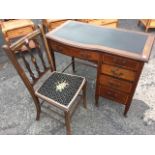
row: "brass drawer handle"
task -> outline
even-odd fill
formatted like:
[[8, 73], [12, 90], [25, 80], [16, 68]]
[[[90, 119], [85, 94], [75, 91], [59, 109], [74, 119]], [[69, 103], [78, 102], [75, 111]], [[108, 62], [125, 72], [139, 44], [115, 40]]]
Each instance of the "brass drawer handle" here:
[[92, 56], [90, 54], [82, 53], [80, 53], [80, 56], [84, 58], [90, 58]]
[[123, 64], [125, 65], [127, 62], [126, 60], [123, 60], [122, 63]]
[[115, 99], [119, 96], [118, 95], [109, 91], [108, 90], [107, 94], [110, 98]]
[[121, 87], [121, 84], [120, 83], [116, 83], [118, 84], [111, 82], [113, 81], [109, 81], [109, 85], [112, 87], [116, 87], [117, 88]]
[[123, 76], [123, 73], [122, 72], [118, 72], [119, 70], [117, 67], [116, 69], [112, 69], [111, 71], [113, 75], [118, 77]]
[[56, 49], [54, 50], [61, 51], [63, 50], [61, 46], [55, 45], [53, 45], [53, 49], [54, 48]]
[[113, 58], [113, 62], [116, 63], [123, 64], [124, 66], [127, 62], [128, 61], [121, 58]]

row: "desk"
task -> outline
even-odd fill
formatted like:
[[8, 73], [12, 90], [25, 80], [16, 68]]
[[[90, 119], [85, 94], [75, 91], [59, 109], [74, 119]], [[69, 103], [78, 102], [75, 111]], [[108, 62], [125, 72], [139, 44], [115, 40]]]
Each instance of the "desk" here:
[[85, 23], [78, 22], [74, 21], [68, 21], [62, 25], [54, 30], [46, 34], [47, 40], [52, 53], [54, 56], [54, 51], [56, 51], [66, 55], [75, 57], [90, 61], [98, 64], [97, 71], [96, 89], [95, 98], [96, 102], [96, 106], [98, 106], [98, 100], [100, 96], [104, 97], [122, 104], [125, 105], [124, 115], [126, 116], [127, 113], [131, 104], [134, 93], [141, 73], [145, 62], [149, 61], [149, 58], [154, 41], [154, 36], [143, 33], [136, 32], [118, 29], [106, 28]]

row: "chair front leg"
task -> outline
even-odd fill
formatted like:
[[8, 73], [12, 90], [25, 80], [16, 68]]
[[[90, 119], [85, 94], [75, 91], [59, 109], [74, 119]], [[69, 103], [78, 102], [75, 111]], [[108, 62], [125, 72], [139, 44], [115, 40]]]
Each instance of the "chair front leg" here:
[[37, 122], [40, 118], [41, 108], [41, 106], [37, 97], [36, 98], [34, 101], [36, 108], [36, 113], [37, 111], [36, 118]]
[[66, 111], [64, 112], [65, 118], [66, 132], [67, 135], [71, 135], [71, 116], [69, 110], [68, 112]]

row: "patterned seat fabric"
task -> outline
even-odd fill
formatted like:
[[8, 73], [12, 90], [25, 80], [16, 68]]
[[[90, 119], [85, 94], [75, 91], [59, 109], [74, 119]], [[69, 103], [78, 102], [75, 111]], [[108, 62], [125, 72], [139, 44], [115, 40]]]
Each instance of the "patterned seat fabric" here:
[[71, 75], [66, 74], [62, 73], [54, 72], [45, 82], [40, 88], [38, 91], [38, 93], [57, 102], [63, 105], [67, 106], [73, 98], [74, 97], [76, 93], [79, 89], [84, 80], [84, 78], [82, 77]]

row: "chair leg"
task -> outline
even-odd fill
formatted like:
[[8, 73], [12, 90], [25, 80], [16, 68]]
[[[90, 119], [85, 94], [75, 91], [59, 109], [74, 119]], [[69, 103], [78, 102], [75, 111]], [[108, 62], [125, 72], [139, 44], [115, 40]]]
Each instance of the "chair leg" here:
[[36, 120], [39, 121], [40, 117], [40, 115], [41, 111], [39, 110], [37, 110]]
[[74, 73], [75, 71], [75, 58], [73, 56], [71, 62], [72, 60], [72, 69]]
[[65, 118], [66, 132], [67, 135], [71, 135], [71, 116], [69, 110], [67, 113], [66, 111], [64, 112]]
[[40, 118], [41, 108], [41, 106], [38, 99], [36, 97], [34, 101], [36, 108], [36, 113], [37, 111], [36, 117], [37, 122]]
[[83, 87], [83, 105], [86, 110], [87, 108], [86, 95], [86, 87], [87, 83], [85, 83]]

